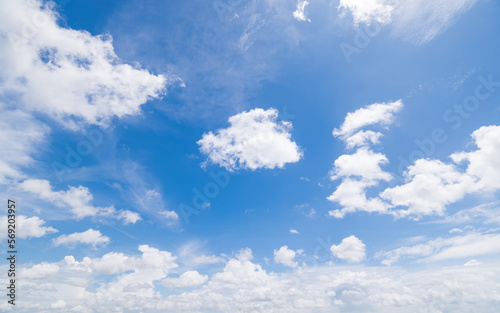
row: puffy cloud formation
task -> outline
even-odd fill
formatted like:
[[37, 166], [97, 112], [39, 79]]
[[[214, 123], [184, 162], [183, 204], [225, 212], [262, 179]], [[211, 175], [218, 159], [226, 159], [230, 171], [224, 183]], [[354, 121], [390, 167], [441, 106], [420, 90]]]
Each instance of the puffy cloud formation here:
[[349, 263], [356, 263], [360, 262], [364, 260], [366, 256], [365, 245], [362, 241], [353, 235], [344, 238], [339, 245], [331, 245], [330, 249], [333, 255], [338, 258], [346, 261]]
[[290, 267], [297, 267], [298, 263], [294, 260], [297, 255], [299, 255], [303, 254], [303, 250], [298, 250], [296, 251], [289, 249], [287, 245], [283, 246], [278, 250], [274, 250], [274, 261], [277, 263]]
[[158, 97], [165, 91], [166, 77], [153, 75], [146, 71], [121, 62], [115, 54], [110, 36], [94, 36], [87, 32], [61, 27], [57, 20], [58, 16], [48, 3], [37, 0], [8, 1], [2, 0], [0, 5], [3, 9], [0, 13], [0, 33], [5, 36], [0, 36], [0, 64], [2, 68], [0, 75], [0, 92], [12, 94], [19, 98], [19, 103], [25, 110], [36, 111], [46, 114], [71, 128], [77, 128], [80, 121], [87, 123], [104, 124], [113, 116], [121, 117], [139, 113], [141, 105], [149, 99]]
[[381, 166], [389, 162], [385, 154], [373, 152], [369, 146], [378, 143], [383, 134], [379, 132], [359, 130], [365, 127], [380, 125], [387, 127], [394, 121], [394, 113], [398, 112], [403, 106], [402, 100], [388, 103], [375, 103], [364, 107], [353, 112], [348, 113], [341, 127], [333, 130], [333, 135], [342, 139], [350, 149], [357, 147], [356, 153], [341, 155], [334, 163], [334, 167], [329, 175], [332, 180], [342, 180], [337, 188], [327, 199], [341, 205], [342, 209], [330, 210], [328, 215], [338, 218], [342, 218], [348, 213], [359, 211], [386, 213], [390, 206], [378, 198], [366, 198], [366, 188], [377, 186], [380, 181], [388, 181], [392, 179], [392, 175], [382, 170]]
[[302, 156], [302, 152], [296, 143], [292, 141], [290, 131], [293, 125], [289, 122], [283, 121], [277, 121], [278, 115], [278, 111], [272, 108], [265, 110], [258, 108], [247, 112], [243, 112], [229, 118], [230, 127], [203, 134], [202, 139], [198, 141], [201, 152], [207, 155], [210, 162], [217, 164], [229, 170], [244, 169], [255, 170], [261, 168], [273, 169], [277, 167], [282, 168], [287, 163], [294, 163], [299, 161]]
[[[179, 269], [175, 257], [170, 253], [144, 245], [139, 247], [141, 255], [131, 255], [115, 252], [109, 253], [100, 258], [84, 258], [79, 261], [69, 255], [59, 262], [32, 264], [20, 270], [23, 278], [18, 285], [27, 293], [19, 312], [72, 312], [111, 311], [192, 312], [371, 312], [381, 313], [390, 311], [411, 312], [446, 310], [456, 312], [489, 312], [498, 300], [500, 266], [496, 263], [474, 262], [464, 261], [468, 266], [436, 267], [406, 271], [399, 268], [369, 267], [360, 265], [355, 268], [337, 265], [301, 268], [285, 273], [266, 272], [259, 264], [252, 262], [252, 252], [248, 249], [242, 250], [236, 258], [228, 260], [223, 268], [214, 272], [210, 277], [193, 270], [184, 271], [178, 275], [172, 272]], [[8, 304], [0, 303], [0, 310], [6, 310]], [[192, 289], [178, 291], [184, 287]]]

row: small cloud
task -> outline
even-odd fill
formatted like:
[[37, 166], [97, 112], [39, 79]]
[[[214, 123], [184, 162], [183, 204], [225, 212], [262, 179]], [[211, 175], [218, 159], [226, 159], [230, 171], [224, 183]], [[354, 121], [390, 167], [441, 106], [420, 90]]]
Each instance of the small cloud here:
[[296, 11], [293, 12], [293, 15], [296, 20], [301, 21], [305, 21], [310, 22], [312, 21], [308, 18], [307, 17], [305, 12], [305, 8], [309, 3], [307, 0], [301, 1], [302, 0], [298, 0]]
[[332, 245], [330, 249], [333, 255], [338, 258], [346, 261], [349, 263], [356, 263], [360, 262], [364, 260], [366, 255], [365, 248], [365, 244], [359, 239], [353, 235], [343, 239], [339, 245]]
[[296, 229], [290, 228], [290, 231], [289, 229], [290, 233], [300, 235], [300, 234]]
[[471, 260], [467, 262], [463, 265], [467, 267], [472, 266], [477, 266], [481, 264], [482, 263], [476, 260]]
[[88, 244], [95, 248], [98, 246], [105, 246], [110, 242], [110, 238], [102, 235], [100, 231], [91, 229], [81, 233], [76, 232], [72, 234], [68, 235], [62, 235], [52, 240], [55, 246], [59, 246], [63, 244], [66, 245], [84, 244]]

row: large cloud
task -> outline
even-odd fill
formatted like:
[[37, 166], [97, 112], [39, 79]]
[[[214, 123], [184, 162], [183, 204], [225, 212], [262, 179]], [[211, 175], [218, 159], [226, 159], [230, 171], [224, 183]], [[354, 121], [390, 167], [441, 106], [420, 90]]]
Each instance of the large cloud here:
[[104, 124], [113, 116], [121, 117], [139, 113], [141, 105], [151, 98], [157, 97], [163, 93], [167, 81], [167, 77], [152, 75], [148, 72], [120, 62], [114, 51], [111, 36], [94, 36], [87, 32], [61, 27], [57, 20], [57, 15], [49, 5], [37, 0], [25, 0], [15, 1], [1, 0], [0, 28], [0, 64], [2, 68], [0, 90], [1, 94], [11, 94], [19, 99], [19, 104], [26, 109], [46, 114], [70, 127], [78, 127], [79, 121]]
[[224, 129], [220, 129], [215, 132], [204, 133], [202, 139], [198, 141], [201, 152], [207, 155], [210, 162], [217, 164], [229, 170], [242, 169], [248, 169], [253, 170], [261, 168], [265, 168], [272, 169], [277, 167], [282, 168], [287, 163], [294, 163], [299, 161], [302, 156], [302, 152], [296, 143], [292, 141], [290, 131], [293, 125], [289, 122], [283, 121], [277, 121], [278, 115], [278, 111], [272, 108], [267, 110], [258, 108], [238, 114], [229, 118], [230, 127]]
[[[247, 248], [225, 264], [224, 268], [213, 273], [205, 284], [206, 276], [193, 270], [184, 271], [177, 277], [170, 277], [177, 268], [176, 257], [167, 252], [147, 246], [140, 246], [141, 256], [112, 252], [100, 258], [85, 257], [79, 261], [68, 255], [61, 262], [33, 264], [22, 269], [19, 285], [25, 292], [20, 312], [49, 312], [137, 311], [160, 312], [373, 312], [435, 312], [442, 311], [465, 312], [490, 312], [500, 298], [500, 286], [496, 278], [500, 273], [498, 263], [467, 262], [468, 266], [442, 267], [432, 267], [407, 271], [397, 267], [390, 268], [361, 266], [351, 267], [334, 265], [302, 268], [285, 273], [268, 272], [252, 260], [251, 251]], [[194, 289], [184, 291], [165, 289], [163, 285], [174, 288], [189, 287]], [[6, 310], [7, 304], [2, 302], [0, 309]]]

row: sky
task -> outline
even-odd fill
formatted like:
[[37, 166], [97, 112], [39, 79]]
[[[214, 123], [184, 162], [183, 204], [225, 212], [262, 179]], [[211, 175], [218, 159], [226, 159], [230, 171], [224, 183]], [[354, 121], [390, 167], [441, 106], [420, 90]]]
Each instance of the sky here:
[[0, 212], [2, 245], [1, 288], [8, 288], [7, 201], [11, 199], [17, 203], [16, 220], [16, 306], [9, 305], [6, 294], [0, 304], [1, 312], [361, 312], [489, 312], [500, 303], [500, 121], [500, 45], [498, 39], [500, 3], [490, 0], [247, 0], [183, 1], [137, 0], [0, 0], [0, 194], [6, 206]]

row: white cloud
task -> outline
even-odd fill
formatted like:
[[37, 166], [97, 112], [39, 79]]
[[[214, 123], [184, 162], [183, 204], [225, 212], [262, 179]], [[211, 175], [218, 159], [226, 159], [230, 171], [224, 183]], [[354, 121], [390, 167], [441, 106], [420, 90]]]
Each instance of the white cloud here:
[[293, 12], [293, 15], [296, 20], [301, 21], [306, 21], [310, 22], [311, 20], [308, 18], [307, 17], [305, 11], [305, 7], [310, 3], [306, 0], [302, 0], [304, 1], [298, 0], [296, 11]]
[[410, 41], [417, 45], [423, 44], [433, 39], [439, 34], [443, 32], [453, 24], [461, 14], [470, 9], [478, 0], [444, 0], [440, 1], [426, 0], [400, 1], [402, 0], [341, 0], [338, 8], [341, 12], [340, 16], [344, 17], [348, 11], [352, 14], [355, 27], [361, 23], [369, 25], [375, 23], [390, 26], [393, 35]]
[[401, 100], [396, 100], [398, 101], [387, 103], [375, 103], [364, 107], [353, 112], [348, 113], [340, 129], [334, 129], [333, 134], [335, 136], [344, 139], [354, 134], [358, 130], [364, 127], [379, 124], [383, 126], [389, 125], [393, 122], [394, 114], [402, 110], [403, 104]]
[[394, 1], [380, 0], [341, 0], [337, 9], [342, 10], [341, 16], [345, 15], [345, 11], [350, 11], [353, 17], [354, 23], [356, 25], [362, 23], [370, 24], [374, 22], [382, 23], [383, 24], [391, 22], [391, 14], [394, 9], [394, 6], [389, 4]]
[[274, 261], [279, 264], [282, 264], [289, 267], [297, 267], [298, 263], [294, 260], [297, 255], [301, 255], [303, 252], [303, 250], [299, 250], [295, 251], [290, 249], [286, 245], [279, 248], [281, 249], [278, 250], [274, 250]]
[[356, 263], [360, 262], [364, 260], [366, 255], [365, 248], [365, 244], [359, 239], [353, 235], [344, 238], [339, 245], [331, 245], [330, 249], [333, 255], [338, 258], [346, 261], [349, 263]]
[[199, 286], [206, 282], [208, 279], [208, 275], [202, 275], [196, 271], [187, 271], [182, 274], [177, 278], [167, 278], [162, 281], [162, 284], [167, 287], [180, 289], [185, 288], [191, 288]]
[[123, 220], [124, 225], [134, 223], [142, 219], [139, 214], [126, 210], [116, 210], [113, 206], [105, 207], [96, 207], [91, 204], [93, 197], [88, 188], [81, 186], [78, 187], [70, 186], [67, 191], [53, 191], [53, 188], [48, 180], [32, 179], [28, 179], [18, 184], [20, 190], [34, 194], [42, 199], [60, 207], [68, 207], [77, 219], [79, 219], [90, 216], [103, 216]]
[[[23, 215], [16, 215], [16, 227], [18, 228], [16, 231], [16, 236], [22, 239], [33, 238], [37, 238], [45, 236], [45, 235], [58, 232], [59, 231], [51, 227], [43, 226], [46, 222], [42, 219], [36, 216], [31, 217], [27, 217]], [[7, 216], [1, 216], [0, 220], [2, 232], [2, 236], [6, 236], [4, 235], [7, 234]]]
[[0, 36], [0, 65], [2, 66], [0, 92], [14, 95], [19, 98], [19, 105], [25, 109], [46, 114], [72, 128], [76, 128], [80, 122], [104, 124], [113, 116], [121, 117], [139, 113], [141, 105], [151, 98], [155, 98], [163, 93], [167, 81], [167, 77], [153, 75], [148, 72], [120, 62], [114, 51], [111, 36], [94, 36], [85, 31], [75, 30], [61, 27], [57, 20], [57, 14], [52, 10], [50, 5], [43, 5], [42, 1], [32, 0], [11, 1], [1, 0], [0, 5], [3, 9], [0, 13], [0, 33], [5, 36]]
[[177, 222], [179, 218], [178, 214], [174, 211], [162, 210], [164, 211], [160, 211], [159, 214], [161, 216], [173, 223]]
[[22, 179], [25, 175], [21, 171], [22, 167], [32, 166], [35, 161], [32, 156], [44, 142], [49, 129], [46, 125], [38, 121], [28, 114], [17, 109], [10, 108], [5, 104], [0, 101], [0, 114], [2, 117], [0, 120], [0, 184], [8, 184], [10, 180]]
[[472, 177], [459, 172], [455, 166], [443, 163], [436, 160], [418, 159], [414, 165], [410, 166], [405, 174], [407, 183], [406, 184], [386, 189], [381, 193], [381, 197], [388, 200], [395, 206], [407, 206], [408, 209], [398, 210], [398, 216], [406, 217], [411, 215], [418, 218], [424, 215], [444, 215], [446, 210], [446, 205], [457, 201], [463, 198], [473, 185], [474, 181]]
[[376, 153], [366, 148], [360, 148], [353, 154], [340, 156], [334, 163], [334, 168], [331, 173], [331, 179], [334, 180], [341, 178], [345, 178], [356, 177], [364, 179], [368, 181], [375, 181], [380, 180], [389, 181], [393, 176], [386, 172], [384, 172], [379, 165], [388, 163], [386, 156], [380, 153]]
[[290, 233], [300, 235], [300, 232], [299, 234], [298, 230], [291, 228], [289, 229]]
[[86, 244], [92, 245], [94, 248], [100, 246], [104, 246], [110, 242], [110, 238], [101, 234], [101, 232], [97, 230], [90, 229], [80, 233], [76, 232], [72, 234], [68, 235], [62, 235], [54, 239], [53, 240], [55, 247], [63, 244], [65, 245]]
[[272, 169], [277, 167], [282, 168], [287, 163], [294, 163], [299, 161], [302, 156], [302, 153], [296, 143], [292, 141], [290, 131], [292, 127], [292, 123], [283, 121], [277, 122], [278, 111], [272, 108], [267, 110], [257, 108], [249, 111], [238, 114], [229, 118], [230, 127], [218, 130], [214, 133], [211, 132], [203, 134], [202, 139], [198, 141], [201, 152], [207, 155], [210, 162], [217, 164], [229, 170], [242, 169], [246, 169], [255, 170], [261, 168], [265, 168]]
[[377, 132], [369, 131], [358, 131], [364, 127], [379, 124], [386, 126], [393, 122], [393, 113], [398, 112], [403, 106], [403, 102], [399, 100], [391, 103], [376, 103], [347, 114], [345, 120], [340, 129], [334, 129], [333, 134], [345, 141], [348, 148], [359, 147], [354, 154], [342, 155], [334, 162], [334, 167], [330, 173], [330, 178], [334, 180], [338, 179], [342, 180], [335, 191], [326, 199], [330, 201], [339, 203], [343, 209], [330, 210], [328, 215], [337, 218], [343, 218], [345, 214], [360, 211], [386, 213], [390, 206], [378, 198], [367, 198], [366, 193], [367, 188], [377, 186], [380, 181], [388, 181], [392, 179], [392, 175], [382, 170], [380, 166], [389, 162], [384, 154], [373, 152], [368, 146], [372, 144], [377, 144], [382, 134]]
[[399, 261], [404, 258], [414, 259], [419, 262], [433, 262], [457, 259], [461, 259], [487, 255], [500, 254], [500, 247], [498, 243], [500, 239], [500, 234], [496, 233], [490, 234], [484, 234], [475, 232], [471, 232], [466, 234], [447, 238], [439, 238], [431, 240], [425, 243], [407, 247], [398, 248], [390, 251], [377, 253], [375, 257], [383, 259], [382, 264], [389, 265]]
[[[26, 295], [20, 312], [50, 311], [53, 303], [63, 299], [66, 304], [65, 311], [107, 311], [196, 312], [340, 312], [348, 311], [353, 312], [432, 312], [438, 309], [456, 312], [490, 312], [499, 298], [497, 278], [500, 274], [498, 263], [484, 263], [471, 266], [439, 267], [430, 265], [424, 268], [415, 268], [409, 271], [396, 267], [391, 268], [359, 266], [317, 266], [297, 269], [284, 273], [268, 272], [248, 258], [251, 253], [249, 249], [242, 250], [242, 258], [229, 260], [223, 269], [214, 273], [209, 279], [197, 286], [193, 282], [189, 290], [181, 291], [164, 296], [158, 289], [162, 282], [202, 281], [207, 276], [191, 271], [170, 280], [170, 270], [176, 267], [175, 258], [170, 253], [141, 245], [142, 256], [124, 255], [116, 261], [120, 264], [123, 257], [129, 263], [119, 271], [111, 269], [96, 272], [96, 259], [86, 257], [79, 261], [69, 255], [60, 262], [35, 264], [21, 270], [27, 274], [19, 283]], [[110, 256], [106, 262], [111, 263], [114, 256]], [[179, 278], [191, 276], [195, 279]]]

